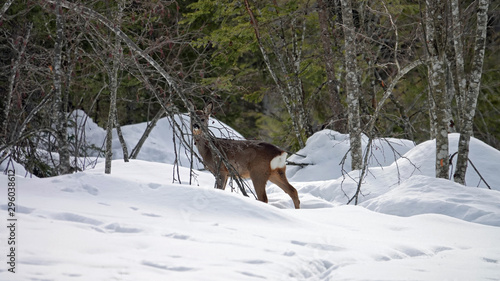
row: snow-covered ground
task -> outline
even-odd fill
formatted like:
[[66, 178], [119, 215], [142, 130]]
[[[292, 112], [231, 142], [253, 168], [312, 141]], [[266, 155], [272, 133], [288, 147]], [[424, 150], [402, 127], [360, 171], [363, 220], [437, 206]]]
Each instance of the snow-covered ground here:
[[[488, 190], [471, 167], [467, 176], [468, 186], [461, 186], [450, 181], [434, 178], [433, 156], [434, 144], [430, 141], [417, 145], [405, 140], [393, 139], [375, 139], [369, 173], [363, 184], [358, 206], [345, 205], [356, 189], [353, 179], [359, 176], [359, 171], [349, 171], [349, 158], [343, 166], [339, 164], [348, 148], [348, 137], [332, 131], [320, 131], [310, 138], [305, 148], [288, 160], [309, 165], [288, 167], [288, 177], [299, 193], [302, 209], [295, 210], [289, 197], [273, 184], [268, 186], [269, 205], [235, 192], [215, 190], [213, 175], [200, 171], [189, 186], [189, 169], [182, 166], [175, 170], [167, 151], [172, 151], [168, 120], [161, 119], [137, 160], [126, 163], [119, 159], [112, 161], [112, 175], [105, 175], [102, 160], [92, 169], [69, 175], [43, 179], [26, 177], [18, 171], [16, 179], [17, 194], [16, 273], [11, 273], [5, 260], [10, 247], [7, 243], [7, 176], [0, 176], [0, 212], [3, 222], [0, 247], [0, 280], [500, 280], [500, 152], [475, 139], [471, 142], [471, 159], [493, 190]], [[122, 127], [129, 146], [135, 145], [146, 124]], [[456, 149], [458, 135], [452, 134], [450, 140], [452, 154]]]

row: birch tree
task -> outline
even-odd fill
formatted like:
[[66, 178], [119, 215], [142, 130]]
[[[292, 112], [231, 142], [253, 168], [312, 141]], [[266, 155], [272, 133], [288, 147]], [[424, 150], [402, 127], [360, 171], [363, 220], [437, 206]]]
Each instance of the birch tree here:
[[1, 20], [5, 13], [9, 8], [14, 1], [15, 0], [7, 0], [3, 5], [1, 9], [0, 10], [0, 20]]
[[436, 177], [441, 178], [448, 178], [449, 166], [448, 155], [449, 155], [448, 132], [448, 126], [450, 122], [447, 112], [450, 105], [447, 100], [445, 73], [445, 61], [446, 37], [445, 22], [446, 0], [426, 0], [426, 7], [424, 20], [425, 22], [426, 47], [429, 59], [428, 68], [429, 92], [429, 99], [435, 109], [430, 113], [434, 120], [431, 120], [435, 126], [436, 148], [435, 165]]
[[469, 149], [470, 139], [473, 133], [473, 122], [476, 111], [477, 102], [481, 84], [482, 71], [485, 53], [486, 39], [486, 32], [488, 20], [488, 14], [489, 0], [478, 0], [476, 32], [474, 40], [474, 51], [471, 62], [471, 70], [467, 82], [465, 74], [463, 40], [463, 24], [460, 15], [459, 0], [451, 0], [452, 11], [451, 15], [453, 24], [453, 45], [456, 57], [456, 69], [457, 89], [458, 95], [457, 97], [460, 115], [459, 129], [460, 135], [458, 150], [456, 169], [453, 176], [455, 181], [465, 185], [465, 178], [469, 153]]
[[58, 172], [60, 174], [66, 174], [70, 172], [70, 157], [68, 137], [67, 130], [68, 126], [67, 111], [67, 106], [68, 98], [66, 94], [67, 92], [63, 90], [63, 80], [62, 57], [64, 42], [64, 26], [62, 13], [63, 9], [60, 0], [58, 0], [55, 5], [56, 21], [56, 36], [54, 48], [53, 76], [55, 96], [54, 106], [55, 110], [53, 115], [53, 119], [56, 129], [56, 137], [59, 155]]
[[[118, 134], [119, 126], [117, 119], [117, 112], [116, 103], [118, 87], [118, 72], [120, 68], [120, 64], [122, 55], [121, 41], [118, 36], [114, 36], [115, 40], [111, 55], [112, 59], [112, 65], [110, 69], [108, 69], [110, 97], [110, 105], [106, 130], [105, 171], [106, 175], [111, 173], [112, 149], [112, 131], [115, 124], [116, 126]], [[115, 19], [117, 28], [121, 29], [121, 24], [123, 9], [123, 2], [118, 3], [118, 9], [116, 19]], [[124, 154], [124, 158], [125, 162], [128, 162], [128, 158], [126, 145], [124, 143], [123, 136], [121, 136], [121, 141]]]
[[345, 74], [346, 85], [347, 103], [348, 129], [350, 141], [351, 165], [351, 170], [361, 170], [363, 161], [362, 157], [361, 134], [360, 116], [359, 109], [360, 85], [358, 76], [357, 65], [356, 33], [353, 19], [352, 6], [351, 0], [341, 0], [343, 25], [344, 36], [345, 60], [346, 76]]

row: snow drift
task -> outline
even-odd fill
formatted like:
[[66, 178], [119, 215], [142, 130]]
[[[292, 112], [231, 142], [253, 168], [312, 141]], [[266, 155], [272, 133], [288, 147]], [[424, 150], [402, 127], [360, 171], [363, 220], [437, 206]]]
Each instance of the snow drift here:
[[[190, 130], [190, 119], [188, 115], [184, 114], [174, 115], [174, 118], [166, 117], [159, 119], [156, 125], [151, 132], [144, 143], [136, 159], [164, 163], [173, 163], [177, 159], [179, 166], [190, 167], [191, 154], [187, 148], [191, 145]], [[101, 156], [98, 149], [90, 149], [95, 148], [104, 149], [104, 144], [106, 133], [105, 129], [99, 127], [84, 111], [77, 110], [72, 113], [71, 117], [75, 126], [69, 130], [69, 135], [77, 135], [84, 141], [84, 146], [89, 148], [89, 155], [94, 157]], [[121, 128], [129, 154], [137, 144], [146, 129], [148, 122], [144, 122], [138, 124], [122, 126]], [[244, 138], [240, 134], [222, 122], [212, 117], [210, 123], [210, 131], [217, 137], [241, 139]], [[123, 152], [122, 147], [117, 136], [116, 129], [113, 129], [113, 138], [112, 143], [113, 159], [123, 159]], [[196, 157], [193, 157], [194, 167], [199, 168], [203, 167]]]
[[[348, 137], [332, 131], [320, 131], [310, 138], [305, 148], [288, 160], [309, 165], [288, 167], [289, 180], [298, 190], [303, 209], [295, 210], [289, 197], [275, 185], [268, 185], [269, 205], [227, 189], [223, 191], [213, 189], [214, 179], [211, 174], [200, 171], [192, 178], [189, 169], [168, 164], [172, 150], [172, 133], [167, 120], [161, 119], [137, 160], [126, 163], [118, 159], [113, 161], [112, 175], [105, 175], [103, 162], [80, 173], [44, 179], [26, 177], [17, 172], [17, 270], [15, 275], [8, 271], [5, 260], [1, 259], [0, 280], [304, 280], [497, 280], [500, 269], [500, 246], [497, 242], [500, 235], [500, 175], [500, 152], [475, 139], [471, 143], [471, 159], [493, 190], [488, 190], [472, 168], [467, 171], [467, 187], [434, 177], [433, 162], [433, 140], [415, 146], [408, 140], [390, 139], [375, 140], [369, 172], [363, 182], [359, 206], [345, 206], [355, 189], [359, 171], [349, 171], [348, 156], [343, 167], [339, 165], [348, 148]], [[122, 127], [130, 149], [139, 138], [146, 124]], [[102, 143], [100, 129], [96, 125], [86, 136], [88, 143]], [[4, 195], [0, 195], [0, 213], [6, 219], [8, 207]], [[3, 241], [0, 245], [0, 255], [5, 258], [9, 246]], [[450, 136], [450, 147], [455, 150], [458, 134]], [[7, 187], [7, 176], [0, 176], [0, 186]], [[1, 241], [7, 240], [3, 231]]]

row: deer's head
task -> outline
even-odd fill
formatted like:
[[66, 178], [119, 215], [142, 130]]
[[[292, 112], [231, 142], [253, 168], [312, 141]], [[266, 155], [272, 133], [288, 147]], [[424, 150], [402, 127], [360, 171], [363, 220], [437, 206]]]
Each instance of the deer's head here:
[[194, 135], [199, 135], [203, 134], [202, 127], [206, 129], [208, 129], [208, 124], [209, 118], [212, 112], [213, 106], [211, 102], [205, 106], [204, 110], [197, 110], [194, 105], [191, 104], [191, 112], [195, 112], [196, 116], [191, 116], [191, 129]]

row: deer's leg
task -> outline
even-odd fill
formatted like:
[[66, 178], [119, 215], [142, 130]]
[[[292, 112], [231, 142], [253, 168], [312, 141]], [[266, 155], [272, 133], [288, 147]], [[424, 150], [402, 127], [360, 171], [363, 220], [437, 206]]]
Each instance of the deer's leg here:
[[268, 203], [268, 200], [265, 188], [266, 186], [267, 178], [265, 178], [263, 173], [251, 173], [250, 177], [254, 186], [254, 187], [257, 197], [258, 200], [263, 202]]
[[216, 180], [216, 188], [224, 190], [226, 186], [228, 178], [228, 172], [226, 171], [219, 171], [219, 173], [215, 176]]
[[273, 170], [269, 179], [272, 183], [273, 183], [277, 185], [286, 193], [290, 196], [293, 201], [295, 209], [299, 209], [300, 207], [300, 201], [299, 199], [297, 190], [289, 183], [286, 177], [285, 170], [286, 169], [280, 168]]

